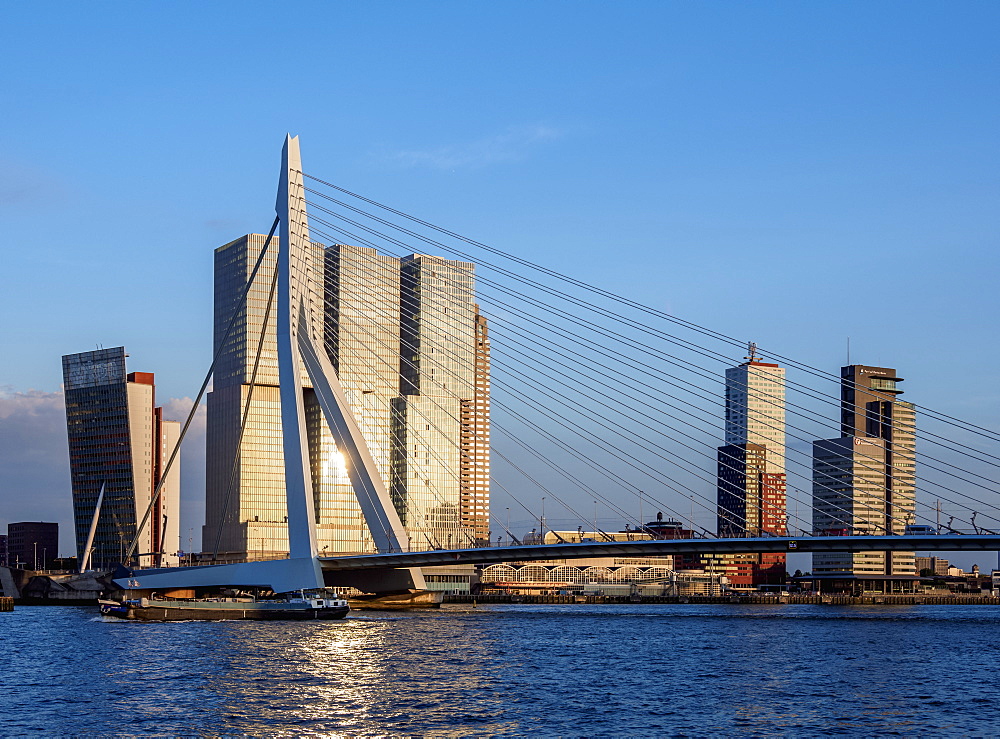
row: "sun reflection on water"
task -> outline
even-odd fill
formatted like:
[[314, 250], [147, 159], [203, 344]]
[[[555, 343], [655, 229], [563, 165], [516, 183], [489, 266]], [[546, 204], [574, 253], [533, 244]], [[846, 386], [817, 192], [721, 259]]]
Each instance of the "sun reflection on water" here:
[[995, 667], [1000, 651], [989, 638], [1000, 622], [1000, 609], [984, 606], [864, 612], [820, 606], [745, 608], [725, 606], [530, 606], [446, 607], [425, 613], [366, 612], [338, 622], [275, 622], [105, 623], [75, 609], [22, 608], [4, 615], [10, 630], [0, 633], [0, 646], [8, 664], [0, 697], [0, 734], [37, 735], [58, 731], [82, 735], [187, 735], [322, 736], [421, 735], [446, 736], [515, 735], [761, 735], [1000, 734], [1000, 720], [985, 712], [995, 704]]

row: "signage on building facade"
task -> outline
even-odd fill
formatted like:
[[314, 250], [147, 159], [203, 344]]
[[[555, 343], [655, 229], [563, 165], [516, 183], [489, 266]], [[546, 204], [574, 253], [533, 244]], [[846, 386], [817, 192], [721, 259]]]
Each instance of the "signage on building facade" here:
[[66, 379], [68, 388], [88, 387], [124, 383], [126, 378], [125, 371], [124, 354], [112, 357], [99, 359], [88, 359], [72, 363], [68, 368]]

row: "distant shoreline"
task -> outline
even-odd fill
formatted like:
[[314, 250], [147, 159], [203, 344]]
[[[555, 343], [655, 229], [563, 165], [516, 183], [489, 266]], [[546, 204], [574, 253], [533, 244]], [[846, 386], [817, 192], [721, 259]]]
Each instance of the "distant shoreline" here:
[[479, 605], [498, 604], [618, 604], [648, 605], [653, 604], [714, 605], [810, 605], [860, 606], [883, 605], [889, 606], [912, 605], [1000, 605], [1000, 597], [968, 595], [865, 595], [861, 596], [792, 594], [784, 597], [757, 595], [736, 595], [714, 596], [701, 595], [679, 596], [629, 596], [615, 595], [603, 596], [547, 595], [445, 595], [443, 604], [474, 604]]

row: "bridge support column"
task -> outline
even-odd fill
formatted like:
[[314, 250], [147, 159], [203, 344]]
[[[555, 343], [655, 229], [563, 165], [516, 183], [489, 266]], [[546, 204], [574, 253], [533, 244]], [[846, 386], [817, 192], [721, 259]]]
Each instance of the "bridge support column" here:
[[325, 585], [332, 587], [353, 587], [365, 593], [380, 595], [386, 595], [425, 592], [424, 579], [419, 568], [387, 568], [381, 569], [347, 570], [323, 571]]

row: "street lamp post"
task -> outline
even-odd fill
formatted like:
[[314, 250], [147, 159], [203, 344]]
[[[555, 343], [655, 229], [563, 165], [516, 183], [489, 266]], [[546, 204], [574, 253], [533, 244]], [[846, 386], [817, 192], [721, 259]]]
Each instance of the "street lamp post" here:
[[544, 510], [545, 496], [542, 496], [541, 501], [541, 513], [539, 523], [540, 523], [539, 528], [540, 536], [539, 543], [544, 544], [545, 524]]

